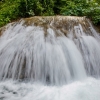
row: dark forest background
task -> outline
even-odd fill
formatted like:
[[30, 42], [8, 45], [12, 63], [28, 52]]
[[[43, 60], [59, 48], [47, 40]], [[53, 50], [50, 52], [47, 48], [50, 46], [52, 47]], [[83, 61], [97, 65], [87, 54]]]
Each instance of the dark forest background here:
[[57, 15], [74, 16], [85, 16], [91, 19], [94, 24], [96, 25], [100, 24], [100, 0], [0, 0], [0, 27], [14, 20], [16, 20], [22, 18], [30, 17], [35, 16], [50, 16]]

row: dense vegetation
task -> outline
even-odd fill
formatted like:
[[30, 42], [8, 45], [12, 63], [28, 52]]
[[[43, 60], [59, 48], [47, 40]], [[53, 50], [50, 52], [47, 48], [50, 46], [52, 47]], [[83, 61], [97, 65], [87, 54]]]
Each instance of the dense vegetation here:
[[93, 22], [95, 24], [96, 24], [100, 23], [100, 0], [1, 0], [0, 3], [0, 26], [2, 26], [6, 24], [7, 23], [12, 21], [23, 17], [40, 16], [44, 16], [59, 15], [63, 15], [80, 16], [86, 16], [90, 18]]

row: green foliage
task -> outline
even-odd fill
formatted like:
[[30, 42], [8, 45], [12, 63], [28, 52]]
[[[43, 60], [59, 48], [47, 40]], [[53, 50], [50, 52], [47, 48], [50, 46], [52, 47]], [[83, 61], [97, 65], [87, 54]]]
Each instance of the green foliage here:
[[99, 4], [100, 4], [100, 0], [94, 0]]
[[71, 15], [76, 16], [86, 16], [90, 18], [93, 22], [95, 24], [100, 23], [100, 5], [95, 1], [91, 1], [87, 2], [86, 0], [66, 0], [68, 1], [64, 0], [62, 1], [66, 1], [64, 3], [64, 5], [60, 6], [59, 9], [60, 12], [59, 13], [63, 15], [69, 15], [73, 16]]
[[53, 9], [54, 5], [54, 1], [52, 0], [1, 0], [0, 3], [0, 26], [2, 26], [6, 24], [7, 23], [12, 22], [10, 21], [14, 20], [24, 17], [36, 16], [40, 16], [42, 15], [47, 16], [54, 15], [54, 11]]
[[23, 17], [40, 16], [45, 16], [58, 15], [62, 15], [79, 16], [86, 16], [90, 18], [95, 24], [100, 23], [100, 0], [1, 0], [0, 3], [0, 26], [2, 26], [14, 20], [16, 20]]
[[[18, 11], [17, 7], [18, 5], [13, 3], [16, 3], [12, 1], [8, 2], [7, 0], [7, 2], [5, 1], [1, 3], [0, 4], [0, 26], [1, 26], [11, 21], [12, 20], [19, 18], [18, 17]], [[5, 2], [6, 2], [6, 3], [5, 4]], [[8, 7], [8, 5], [9, 5], [9, 6]]]
[[92, 5], [87, 9], [84, 10], [84, 14], [90, 18], [93, 22], [95, 24], [96, 24], [100, 23], [100, 5], [96, 3], [92, 3], [94, 4], [90, 4]]
[[100, 23], [100, 0], [56, 0], [55, 3], [54, 10], [55, 14], [65, 15], [74, 16], [86, 16], [92, 20], [94, 24], [96, 24]]

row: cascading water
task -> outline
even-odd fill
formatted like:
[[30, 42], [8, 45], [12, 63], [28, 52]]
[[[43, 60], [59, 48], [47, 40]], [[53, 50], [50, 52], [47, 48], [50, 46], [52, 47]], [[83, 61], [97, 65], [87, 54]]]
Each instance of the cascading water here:
[[100, 38], [99, 34], [95, 30], [87, 19], [83, 17], [73, 17], [59, 16], [54, 17], [35, 17], [27, 19], [23, 19], [17, 22], [9, 24], [1, 29], [0, 34], [1, 34], [0, 41], [0, 96], [0, 100], [99, 100], [100, 96], [100, 79], [99, 81], [100, 75]]

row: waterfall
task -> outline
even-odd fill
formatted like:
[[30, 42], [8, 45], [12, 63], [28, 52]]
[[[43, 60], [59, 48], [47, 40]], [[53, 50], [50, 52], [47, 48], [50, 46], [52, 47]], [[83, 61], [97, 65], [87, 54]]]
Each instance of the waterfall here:
[[[98, 84], [97, 80], [99, 80], [100, 76], [100, 38], [99, 34], [93, 27], [89, 20], [84, 17], [78, 17], [62, 16], [40, 17], [36, 16], [31, 18], [22, 19], [16, 22], [11, 23], [0, 29], [0, 35], [1, 33], [0, 40], [0, 89], [3, 85], [7, 86], [6, 81], [10, 85], [6, 88], [8, 88], [8, 91], [11, 84], [14, 84], [13, 88], [14, 88], [15, 91], [19, 86], [16, 82], [22, 82], [20, 84], [26, 87], [28, 86], [24, 84], [24, 82], [28, 84], [34, 82], [34, 86], [32, 87], [37, 94], [36, 95], [37, 95], [41, 94], [41, 98], [39, 95], [39, 98], [35, 97], [34, 91], [33, 93], [34, 95], [32, 100], [64, 100], [67, 98], [65, 97], [70, 98], [67, 100], [75, 100], [70, 96], [64, 96], [65, 99], [60, 98], [56, 97], [52, 99], [52, 97], [44, 98], [46, 94], [49, 95], [56, 95], [48, 88], [52, 88], [56, 93], [57, 92], [57, 88], [51, 86], [62, 87], [59, 91], [63, 91], [64, 87], [65, 88], [67, 92], [64, 93], [71, 92], [67, 89], [73, 88], [71, 89], [76, 89], [73, 84], [77, 87], [79, 86], [81, 89], [81, 85], [85, 82], [81, 83], [76, 83], [85, 80], [87, 80], [85, 84], [89, 84], [88, 78], [91, 77], [90, 81]], [[97, 89], [98, 93], [96, 91], [96, 95], [98, 98], [91, 99], [91, 98], [90, 94], [88, 100], [95, 100], [99, 100], [100, 96], [97, 95], [99, 95], [100, 91]], [[38, 87], [38, 84], [43, 84], [43, 87]], [[30, 90], [31, 85], [30, 87], [25, 90]], [[43, 95], [41, 93], [44, 89], [44, 91]], [[26, 99], [21, 99], [24, 100], [28, 100], [27, 96]], [[82, 100], [87, 100], [85, 97]], [[17, 84], [17, 87], [16, 89], [15, 85], [16, 84]], [[56, 94], [58, 95], [62, 95], [61, 92], [60, 94]], [[80, 100], [79, 98], [75, 99], [76, 100]], [[70, 87], [66, 87], [67, 84]], [[3, 87], [1, 90], [5, 91], [4, 90]], [[13, 83], [9, 82], [11, 80]], [[38, 89], [35, 89], [35, 85], [36, 87]], [[97, 86], [93, 86], [97, 88], [98, 88]], [[19, 89], [18, 91], [22, 93]], [[100, 85], [99, 85], [99, 89], [100, 89]], [[90, 90], [86, 90], [84, 91], [88, 91]], [[22, 94], [26, 95], [25, 93]], [[40, 92], [38, 90], [39, 88]], [[94, 93], [93, 91], [92, 94]]]

